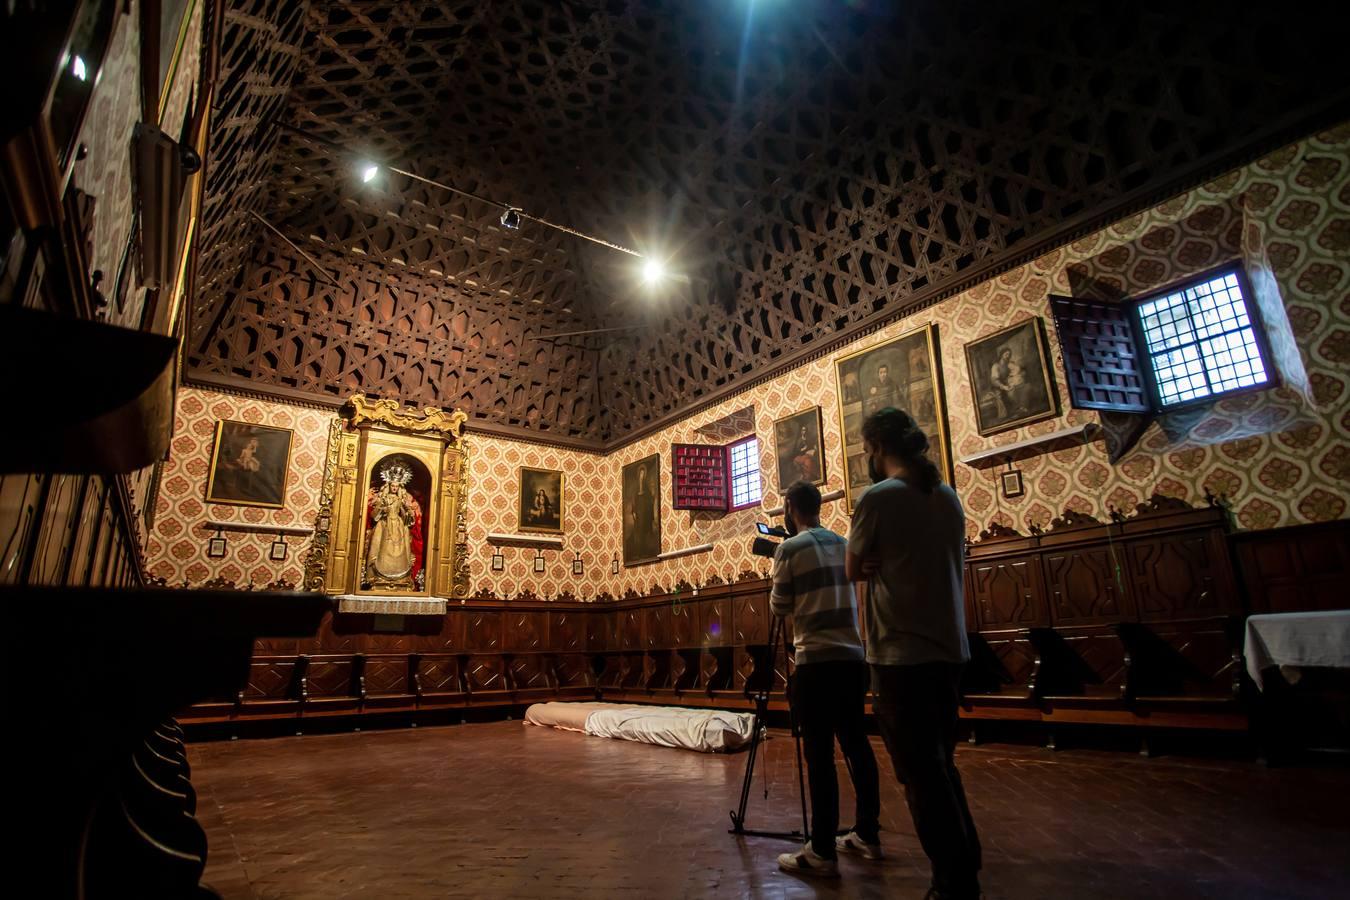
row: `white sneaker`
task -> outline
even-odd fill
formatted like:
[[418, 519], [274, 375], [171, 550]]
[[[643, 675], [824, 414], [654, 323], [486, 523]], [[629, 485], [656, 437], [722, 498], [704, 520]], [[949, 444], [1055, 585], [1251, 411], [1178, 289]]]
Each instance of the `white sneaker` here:
[[836, 860], [824, 858], [815, 853], [809, 844], [805, 844], [798, 852], [780, 854], [777, 858], [778, 864], [782, 870], [796, 874], [830, 878], [838, 877], [838, 869]]
[[880, 860], [883, 856], [882, 849], [880, 843], [869, 843], [860, 838], [853, 830], [836, 838], [836, 848], [840, 852], [858, 855], [870, 860]]

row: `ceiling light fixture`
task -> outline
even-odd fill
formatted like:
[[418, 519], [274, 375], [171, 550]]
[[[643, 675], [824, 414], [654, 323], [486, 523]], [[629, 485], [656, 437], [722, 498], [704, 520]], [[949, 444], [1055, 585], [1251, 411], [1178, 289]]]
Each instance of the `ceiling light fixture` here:
[[666, 270], [664, 264], [659, 260], [652, 258], [645, 258], [642, 269], [642, 275], [644, 283], [651, 285], [663, 280], [666, 274]]
[[[379, 165], [366, 161], [359, 168], [362, 180], [368, 182], [376, 176], [381, 167], [390, 172], [463, 197], [501, 209], [503, 213], [500, 220], [504, 227], [518, 228], [522, 221], [528, 220], [640, 259], [644, 258], [643, 254], [631, 249], [567, 226], [559, 224], [525, 212], [521, 208], [489, 199], [390, 164]], [[346, 149], [331, 140], [319, 136], [289, 123], [273, 120], [274, 125], [328, 150], [341, 158], [346, 158]]]
[[85, 62], [82, 57], [78, 55], [74, 55], [71, 64], [71, 71], [75, 78], [81, 81], [87, 81], [87, 67]]

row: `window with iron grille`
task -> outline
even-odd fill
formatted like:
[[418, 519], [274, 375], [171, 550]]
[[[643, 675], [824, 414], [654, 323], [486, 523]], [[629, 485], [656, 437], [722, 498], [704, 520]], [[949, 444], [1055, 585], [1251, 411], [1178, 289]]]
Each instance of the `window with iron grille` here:
[[1244, 292], [1245, 283], [1236, 269], [1215, 273], [1139, 302], [1136, 307], [1139, 332], [1159, 407], [1168, 408], [1270, 383], [1271, 379]]
[[1269, 386], [1277, 379], [1246, 276], [1239, 265], [1232, 264], [1132, 302], [1115, 302], [1079, 297], [1050, 296], [1051, 306], [1062, 351], [1072, 407], [1150, 414], [1207, 401], [1230, 393]]
[[728, 466], [731, 480], [731, 509], [740, 509], [761, 503], [762, 491], [759, 463], [759, 448], [757, 438], [752, 436], [729, 446]]

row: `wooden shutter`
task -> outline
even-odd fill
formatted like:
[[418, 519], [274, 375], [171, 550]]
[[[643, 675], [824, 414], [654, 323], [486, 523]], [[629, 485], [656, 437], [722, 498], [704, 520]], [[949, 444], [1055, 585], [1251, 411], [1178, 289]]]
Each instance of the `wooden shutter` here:
[[727, 462], [727, 448], [719, 445], [672, 444], [673, 484], [673, 509], [682, 509], [725, 511], [729, 509], [730, 499]]
[[1129, 306], [1052, 295], [1050, 299], [1059, 337], [1070, 393], [1071, 405], [1077, 408], [1150, 413], [1151, 406], [1147, 383], [1134, 337]]

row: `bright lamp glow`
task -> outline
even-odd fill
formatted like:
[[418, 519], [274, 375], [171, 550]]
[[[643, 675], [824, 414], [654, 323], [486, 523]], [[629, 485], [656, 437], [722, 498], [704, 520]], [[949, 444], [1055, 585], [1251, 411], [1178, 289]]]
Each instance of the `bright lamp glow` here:
[[85, 62], [80, 55], [75, 55], [72, 60], [71, 65], [71, 71], [75, 78], [81, 81], [87, 80], [87, 68]]
[[645, 283], [649, 284], [653, 284], [662, 280], [666, 274], [665, 266], [661, 261], [649, 258], [644, 261], [642, 271], [642, 276]]
[[376, 177], [379, 171], [379, 166], [369, 163], [363, 166], [360, 173], [363, 183], [369, 183]]

